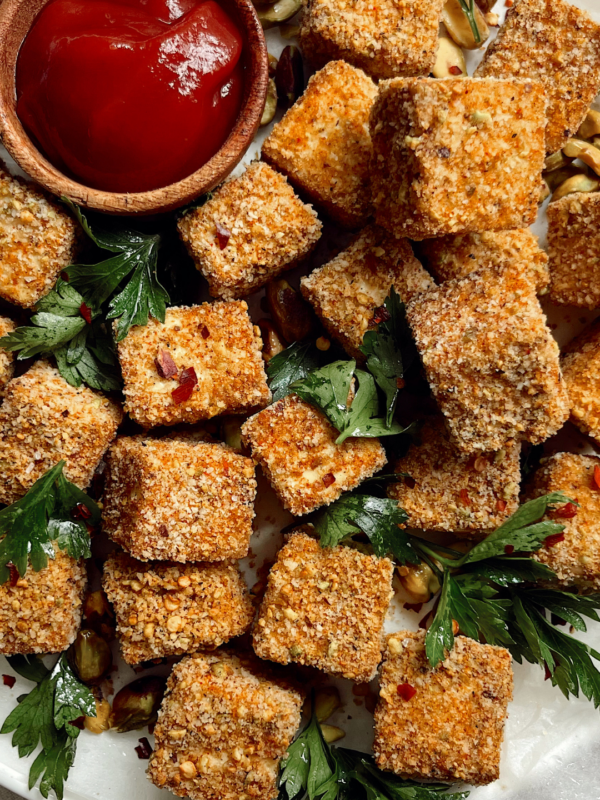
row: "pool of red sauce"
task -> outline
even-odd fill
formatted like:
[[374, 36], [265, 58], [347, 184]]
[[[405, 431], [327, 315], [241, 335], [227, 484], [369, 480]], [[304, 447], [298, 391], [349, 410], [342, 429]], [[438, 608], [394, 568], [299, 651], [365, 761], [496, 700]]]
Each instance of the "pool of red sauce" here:
[[113, 192], [137, 192], [156, 189], [186, 177], [206, 163], [225, 142], [239, 114], [244, 94], [244, 41], [233, 14], [213, 0], [51, 0], [40, 13], [21, 47], [17, 64], [17, 115], [37, 145], [54, 166], [90, 187]]

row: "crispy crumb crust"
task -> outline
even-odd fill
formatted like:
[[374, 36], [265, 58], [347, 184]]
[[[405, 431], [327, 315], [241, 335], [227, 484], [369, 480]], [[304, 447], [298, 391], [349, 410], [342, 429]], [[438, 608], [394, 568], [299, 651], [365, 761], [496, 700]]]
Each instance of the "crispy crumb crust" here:
[[511, 439], [540, 443], [558, 431], [569, 416], [569, 402], [560, 369], [558, 347], [549, 330], [531, 282], [518, 267], [480, 269], [464, 278], [447, 281], [439, 287], [413, 299], [407, 309], [407, 317], [413, 332], [431, 388], [445, 416], [453, 444], [464, 453], [499, 450]]
[[61, 206], [31, 183], [10, 175], [4, 163], [0, 161], [0, 297], [12, 303], [25, 307], [31, 307], [52, 288], [60, 271], [72, 263], [78, 248], [78, 228], [76, 223]]
[[200, 800], [274, 800], [277, 796], [277, 782], [279, 763], [299, 728], [303, 697], [296, 688], [249, 654], [235, 655], [222, 650], [211, 654], [199, 653], [182, 661], [173, 668], [154, 731], [155, 747], [149, 762], [148, 777], [157, 786], [169, 789], [174, 795]]
[[[2, 395], [2, 391], [13, 376], [14, 372], [14, 353], [0, 347], [0, 396]], [[9, 318], [0, 316], [0, 338], [15, 330], [16, 326], [14, 322]]]
[[322, 67], [328, 60], [341, 59], [359, 67], [374, 78], [390, 78], [400, 76], [428, 75], [434, 66], [438, 47], [438, 32], [444, 0], [438, 0], [425, 4], [410, 0], [385, 0], [375, 5], [367, 0], [307, 0], [301, 16], [299, 36], [302, 52], [314, 67]]
[[540, 177], [544, 159], [545, 95], [541, 83], [523, 80], [398, 78], [380, 83], [378, 97], [372, 108], [370, 123], [373, 151], [371, 166], [373, 197], [377, 223], [399, 235], [418, 240], [454, 233], [500, 230], [526, 227], [536, 220], [540, 188]]
[[283, 506], [296, 516], [306, 514], [323, 505], [328, 505], [382, 468], [387, 461], [384, 450], [377, 438], [348, 438], [341, 445], [334, 444], [339, 434], [319, 410], [292, 393], [247, 420], [242, 427], [243, 444], [251, 449], [253, 461], [261, 466]]
[[139, 560], [216, 561], [246, 557], [252, 531], [253, 507], [256, 491], [253, 462], [223, 444], [139, 437], [119, 437], [109, 451], [107, 458], [108, 468], [102, 515], [104, 531]]
[[393, 471], [406, 473], [411, 477], [388, 486], [388, 497], [398, 500], [398, 505], [409, 514], [408, 527], [473, 535], [494, 530], [517, 510], [520, 479], [520, 443], [511, 441], [495, 453], [474, 454], [470, 456], [455, 454], [442, 416], [425, 422], [419, 431], [420, 445], [413, 444], [406, 456], [397, 461]]
[[0, 585], [0, 653], [4, 655], [63, 652], [73, 643], [81, 623], [83, 597], [87, 583], [87, 576], [84, 560], [77, 561], [59, 549], [55, 543], [54, 547], [55, 557], [49, 559], [47, 567], [36, 573], [30, 565], [23, 578], [18, 579], [14, 587], [10, 581]]
[[594, 456], [577, 455], [568, 453], [558, 453], [548, 459], [546, 463], [536, 471], [529, 497], [535, 497], [559, 490], [580, 504], [575, 517], [569, 518], [550, 516], [545, 517], [565, 526], [563, 540], [542, 548], [532, 554], [535, 559], [545, 564], [556, 572], [559, 584], [565, 587], [574, 585], [583, 590], [600, 591], [600, 493], [594, 481], [594, 467], [600, 467], [600, 459]]
[[527, 228], [505, 231], [490, 231], [460, 235], [451, 235], [425, 240], [419, 244], [418, 253], [425, 265], [440, 283], [450, 279], [464, 277], [474, 270], [484, 267], [498, 267], [508, 264], [519, 264], [525, 272], [534, 280], [538, 294], [545, 293], [549, 282], [548, 257], [538, 244], [538, 238]]
[[548, 246], [550, 281], [550, 298], [554, 303], [576, 306], [591, 309], [600, 308], [600, 284], [597, 265], [600, 248], [600, 194], [590, 193], [574, 193], [550, 204], [547, 211], [548, 217]]
[[588, 13], [562, 0], [520, 0], [508, 10], [504, 24], [500, 27], [498, 35], [486, 51], [483, 60], [475, 72], [475, 76], [496, 78], [519, 77], [540, 80], [545, 87], [548, 99], [546, 142], [547, 152], [553, 153], [561, 149], [568, 138], [576, 133], [600, 87], [600, 26], [592, 21]]
[[247, 588], [237, 563], [212, 564], [206, 563], [193, 563], [184, 566], [167, 562], [143, 563], [123, 553], [113, 553], [104, 564], [103, 587], [116, 613], [118, 635], [122, 656], [129, 665], [159, 657], [179, 655], [217, 647], [248, 630], [253, 620], [254, 611]]
[[371, 142], [369, 131], [369, 112], [377, 92], [374, 82], [361, 71], [342, 61], [331, 62], [310, 78], [304, 94], [275, 126], [261, 148], [263, 159], [287, 176], [294, 185], [306, 194], [336, 222], [345, 227], [354, 228], [364, 225], [371, 214], [370, 175]]
[[122, 418], [121, 406], [99, 393], [84, 386], [77, 388], [67, 383], [57, 370], [45, 361], [37, 361], [25, 374], [9, 382], [4, 391], [4, 400], [0, 408], [0, 503], [10, 504], [22, 497], [35, 482], [61, 459], [65, 459], [64, 476], [84, 490], [88, 486], [96, 467], [115, 435]]
[[571, 412], [571, 421], [584, 432], [600, 442], [600, 319], [583, 330], [581, 334], [571, 341], [563, 353], [562, 364], [563, 375], [570, 401]]
[[415, 257], [408, 241], [394, 236], [378, 226], [369, 225], [353, 240], [349, 247], [331, 261], [302, 279], [300, 288], [303, 295], [313, 306], [330, 335], [337, 340], [354, 359], [365, 360], [359, 349], [366, 331], [372, 326], [375, 309], [383, 304], [393, 285], [405, 303], [415, 295], [435, 286], [434, 282]]
[[317, 668], [329, 674], [359, 682], [367, 682], [374, 679], [383, 647], [383, 624], [392, 595], [393, 564], [389, 559], [366, 555], [344, 545], [322, 549], [315, 539], [303, 533], [294, 532], [288, 538], [269, 574], [267, 590], [259, 610], [258, 619], [253, 631], [253, 647], [258, 657], [284, 664], [292, 662]]
[[[135, 421], [146, 428], [162, 425], [172, 425], [183, 422], [195, 422], [221, 414], [249, 412], [268, 403], [271, 399], [261, 353], [262, 343], [259, 329], [252, 326], [245, 301], [205, 303], [197, 306], [167, 308], [164, 324], [151, 317], [146, 326], [134, 326], [117, 346], [124, 379], [125, 409]], [[170, 353], [179, 371], [193, 367], [198, 381], [189, 400], [176, 404], [171, 392], [178, 386], [177, 379], [160, 378], [155, 361], [162, 349]]]
[[[513, 678], [510, 652], [504, 648], [482, 644], [463, 636], [456, 637], [453, 651], [435, 670], [430, 667], [425, 654], [425, 630], [417, 633], [402, 631], [388, 637], [380, 679], [380, 699], [375, 711], [375, 730], [374, 753], [379, 768], [419, 780], [465, 781], [477, 785], [490, 783], [499, 777], [500, 751], [507, 714], [507, 705], [513, 695]], [[410, 700], [403, 700], [396, 688], [405, 682], [417, 690]]]
[[[211, 296], [228, 300], [250, 294], [284, 271], [294, 267], [311, 252], [320, 237], [322, 225], [312, 207], [300, 201], [285, 178], [263, 163], [256, 163], [249, 166], [242, 176], [221, 186], [207, 203], [183, 216], [178, 223], [179, 233], [198, 269], [209, 282]], [[217, 235], [217, 223], [231, 234], [224, 248], [220, 246]]]

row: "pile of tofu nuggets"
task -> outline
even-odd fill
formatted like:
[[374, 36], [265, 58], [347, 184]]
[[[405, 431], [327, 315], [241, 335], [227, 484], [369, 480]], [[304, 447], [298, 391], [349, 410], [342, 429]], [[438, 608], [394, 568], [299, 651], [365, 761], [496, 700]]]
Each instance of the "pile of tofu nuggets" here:
[[[129, 664], [185, 655], [173, 669], [157, 726], [148, 775], [155, 784], [196, 800], [275, 798], [279, 762], [299, 728], [303, 694], [292, 673], [274, 665], [304, 665], [362, 684], [380, 676], [374, 750], [379, 767], [415, 778], [486, 783], [498, 778], [500, 745], [513, 683], [509, 651], [459, 637], [454, 650], [438, 669], [430, 669], [424, 651], [424, 631], [382, 634], [392, 591], [393, 562], [343, 546], [323, 549], [300, 521], [278, 553], [257, 611], [237, 563], [250, 551], [259, 464], [284, 507], [298, 517], [334, 501], [385, 466], [386, 456], [379, 440], [354, 438], [336, 445], [337, 433], [322, 413], [293, 394], [271, 404], [259, 334], [243, 299], [307, 258], [322, 235], [322, 219], [357, 233], [346, 250], [301, 279], [301, 291], [328, 333], [353, 359], [392, 285], [401, 296], [436, 407], [405, 457], [390, 467], [411, 477], [388, 488], [416, 529], [447, 532], [476, 540], [492, 531], [516, 510], [521, 494], [521, 443], [540, 444], [571, 422], [600, 445], [600, 322], [591, 325], [560, 354], [538, 298], [587, 310], [600, 308], [600, 193], [573, 193], [549, 205], [548, 255], [527, 227], [536, 220], [544, 161], [577, 133], [600, 87], [600, 29], [586, 13], [560, 0], [517, 0], [473, 77], [432, 78], [444, 0], [307, 0], [300, 25], [300, 47], [315, 71], [301, 97], [276, 124], [262, 147], [262, 158], [177, 222], [181, 237], [215, 302], [167, 309], [165, 321], [132, 328], [118, 346], [125, 402], [67, 384], [52, 363], [41, 359], [16, 378], [11, 354], [0, 351], [0, 503], [13, 504], [52, 466], [64, 458], [66, 478], [85, 489], [103, 458], [107, 479], [102, 502], [103, 530], [121, 547], [104, 562], [103, 586], [116, 614], [122, 658]], [[0, 296], [10, 304], [31, 309], [78, 252], [77, 225], [60, 205], [5, 170], [0, 173]], [[85, 566], [59, 551], [46, 568], [0, 586], [0, 653], [54, 653], [67, 649], [78, 631], [86, 582]], [[535, 555], [556, 571], [561, 585], [600, 590], [600, 493], [592, 488], [597, 458], [558, 451], [545, 460], [531, 483], [530, 496], [560, 489], [581, 503], [577, 516], [566, 521], [565, 540]], [[243, 452], [199, 435], [188, 425], [232, 413], [248, 417], [242, 427]], [[187, 401], [174, 403], [171, 380], [160, 367], [165, 352], [179, 370], [193, 366], [199, 382]], [[251, 630], [253, 653], [220, 646]], [[138, 426], [133, 435], [116, 435], [126, 413]], [[395, 689], [405, 682], [417, 690], [408, 702]], [[15, 328], [14, 320], [2, 317], [0, 335]]]

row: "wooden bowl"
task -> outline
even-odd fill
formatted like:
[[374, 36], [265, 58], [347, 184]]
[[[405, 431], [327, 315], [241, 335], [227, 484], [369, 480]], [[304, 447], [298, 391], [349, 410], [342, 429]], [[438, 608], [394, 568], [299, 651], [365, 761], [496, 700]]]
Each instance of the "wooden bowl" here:
[[16, 63], [20, 47], [39, 12], [50, 0], [1, 0], [0, 5], [0, 137], [8, 152], [26, 173], [53, 194], [67, 197], [82, 206], [117, 215], [145, 215], [168, 211], [182, 206], [218, 185], [237, 165], [250, 145], [258, 128], [265, 102], [268, 80], [268, 66], [267, 49], [262, 28], [251, 0], [231, 0], [237, 11], [239, 23], [244, 33], [248, 63], [246, 73], [245, 96], [239, 116], [229, 136], [218, 152], [203, 166], [185, 179], [155, 190], [135, 193], [115, 193], [90, 188], [65, 175], [50, 163], [38, 150], [24, 129], [16, 113]]

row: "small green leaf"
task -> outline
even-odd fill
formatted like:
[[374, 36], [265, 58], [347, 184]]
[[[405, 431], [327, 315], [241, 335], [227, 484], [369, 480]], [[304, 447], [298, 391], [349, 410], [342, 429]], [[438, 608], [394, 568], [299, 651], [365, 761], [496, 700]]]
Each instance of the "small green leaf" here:
[[432, 623], [427, 631], [425, 640], [426, 654], [429, 662], [434, 669], [445, 659], [447, 654], [452, 650], [454, 645], [453, 622], [451, 603], [451, 579], [449, 570], [445, 567], [439, 602]]
[[276, 402], [290, 393], [290, 385], [295, 382], [305, 377], [313, 370], [319, 367], [319, 360], [318, 351], [312, 343], [308, 342], [300, 343], [296, 342], [272, 358], [267, 365], [267, 372], [269, 383], [273, 396], [273, 402]]

